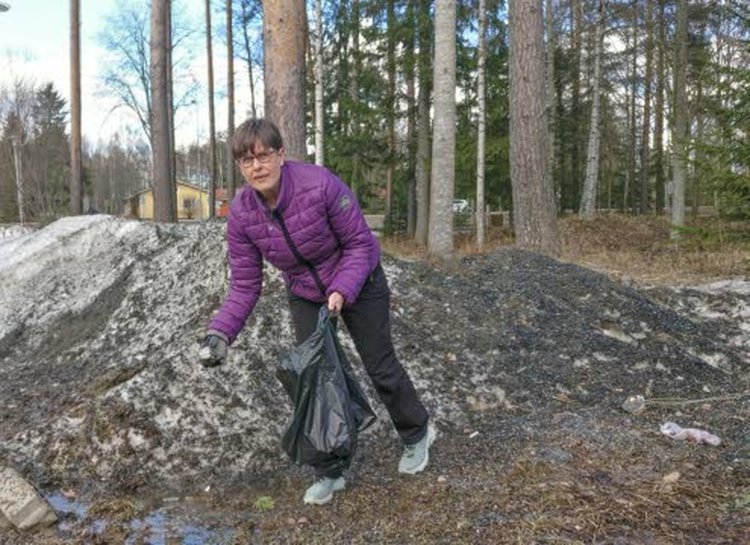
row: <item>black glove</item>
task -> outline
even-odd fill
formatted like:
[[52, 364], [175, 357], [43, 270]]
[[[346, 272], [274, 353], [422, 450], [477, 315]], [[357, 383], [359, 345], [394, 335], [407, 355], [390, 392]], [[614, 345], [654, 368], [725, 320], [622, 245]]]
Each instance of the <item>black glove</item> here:
[[205, 338], [203, 339], [199, 353], [199, 360], [202, 366], [209, 368], [222, 365], [226, 360], [228, 349], [228, 339], [221, 333], [214, 331], [209, 331]]

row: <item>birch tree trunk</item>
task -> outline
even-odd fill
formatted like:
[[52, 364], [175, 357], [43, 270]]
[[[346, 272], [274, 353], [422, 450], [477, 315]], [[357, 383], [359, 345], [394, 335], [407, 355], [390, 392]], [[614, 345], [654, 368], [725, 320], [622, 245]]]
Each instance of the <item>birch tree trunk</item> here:
[[[692, 174], [691, 194], [692, 216], [693, 218], [697, 217], [700, 203], [700, 183], [702, 176], [703, 166], [705, 163], [705, 153], [702, 145], [704, 141], [705, 133], [705, 117], [703, 107], [703, 84], [702, 77], [699, 75], [697, 83], [696, 106], [694, 114], [695, 116], [695, 140], [700, 144], [695, 152], [694, 168]], [[701, 36], [702, 40], [705, 37]]]
[[[581, 68], [582, 30], [583, 22], [581, 0], [570, 0], [570, 20], [572, 36], [572, 61], [571, 88], [572, 98], [571, 114], [574, 121], [582, 118], [581, 96]], [[580, 164], [580, 128], [574, 122], [570, 136], [570, 149], [571, 185], [570, 189], [571, 193], [570, 204], [573, 208], [580, 198], [581, 169]], [[527, 0], [534, 5], [538, 0]]]
[[169, 0], [152, 0], [151, 9], [150, 71], [152, 100], [151, 141], [152, 147], [152, 162], [154, 193], [154, 220], [162, 222], [173, 222], [177, 219], [173, 214], [175, 208], [173, 204], [175, 197], [171, 180], [171, 169], [169, 152], [170, 142], [168, 83], [168, 33], [167, 4]]
[[307, 20], [304, 0], [279, 0], [264, 4], [263, 27], [264, 31], [265, 91], [265, 100], [266, 116], [276, 123], [284, 138], [287, 155], [292, 159], [304, 160], [306, 156], [305, 135], [305, 60], [307, 37]]
[[637, 72], [638, 42], [638, 19], [637, 2], [633, 2], [633, 16], [630, 37], [631, 55], [630, 72], [629, 101], [629, 120], [628, 173], [625, 181], [623, 193], [623, 211], [635, 210], [635, 206], [631, 206], [632, 202], [630, 191], [635, 184], [636, 170], [636, 148], [637, 140], [636, 117]]
[[554, 59], [557, 42], [554, 23], [553, 0], [546, 0], [545, 13], [546, 35], [546, 82], [546, 104], [549, 142], [548, 143], [547, 168], [547, 174], [553, 186], [554, 190], [556, 205], [556, 209], [560, 209], [560, 199], [561, 195], [560, 186], [555, 179], [556, 147], [555, 139], [556, 123], [555, 109], [556, 101], [555, 68], [555, 64]]
[[[695, 140], [698, 144], [695, 148], [692, 173], [691, 174], [691, 194], [692, 216], [694, 218], [698, 216], [700, 204], [700, 194], [701, 182], [704, 176], [706, 159], [704, 143], [706, 123], [706, 105], [704, 101], [704, 83], [706, 76], [705, 71], [705, 65], [701, 63], [694, 78], [697, 89], [694, 104], [690, 113], [695, 120]], [[704, 19], [699, 23], [698, 44], [707, 44], [706, 27], [706, 20]]]
[[[687, 27], [687, 0], [677, 0], [675, 48], [674, 81], [674, 122], [673, 145], [673, 175], [672, 186], [673, 192], [671, 218], [672, 225], [678, 228], [684, 225], [685, 199], [685, 180], [686, 176], [685, 159], [685, 150], [688, 133], [688, 122], [686, 81], [688, 32]], [[679, 229], [673, 229], [671, 235], [673, 239], [679, 238]]]
[[430, 79], [431, 46], [430, 33], [430, 0], [419, 0], [418, 29], [419, 50], [418, 59], [419, 87], [417, 122], [417, 159], [415, 172], [416, 178], [416, 218], [415, 239], [420, 244], [427, 246], [429, 217], [430, 187], [430, 93], [431, 86]]
[[83, 178], [81, 144], [81, 82], [80, 59], [80, 0], [70, 0], [70, 74], [71, 94], [70, 109], [71, 127], [70, 150], [71, 155], [70, 204], [71, 214], [76, 215], [82, 214], [82, 198]]
[[436, 0], [435, 9], [435, 53], [433, 82], [434, 90], [434, 116], [431, 178], [433, 182], [430, 193], [430, 202], [428, 236], [428, 251], [433, 255], [440, 257], [447, 257], [453, 252], [453, 219], [452, 202], [454, 194], [455, 172], [455, 152], [456, 106], [455, 102], [456, 72], [456, 0]]
[[324, 100], [323, 93], [323, 39], [322, 0], [315, 0], [315, 7], [316, 34], [315, 39], [315, 65], [314, 69], [315, 79], [315, 164], [320, 165], [324, 165], [324, 133], [323, 104]]
[[594, 69], [592, 93], [592, 105], [587, 155], [587, 165], [579, 214], [582, 219], [589, 220], [593, 218], [596, 208], [597, 188], [599, 173], [600, 127], [600, 95], [601, 61], [603, 45], [603, 29], [605, 22], [605, 0], [598, 0], [598, 15], [595, 33], [595, 48]]
[[545, 110], [545, 75], [542, 10], [541, 3], [524, 0], [510, 0], [509, 4], [510, 60], [510, 164], [516, 244], [521, 248], [553, 255], [559, 254], [559, 239], [552, 188], [547, 176], [546, 164], [548, 143]]
[[[352, 105], [356, 104], [359, 99], [359, 77], [361, 60], [360, 59], [360, 7], [359, 0], [351, 0], [351, 17], [352, 21], [351, 28], [351, 61], [349, 65], [349, 97]], [[349, 123], [345, 130], [349, 131], [350, 135], [354, 133], [356, 120], [350, 105], [349, 110]]]
[[18, 136], [12, 136], [11, 138], [14, 164], [16, 188], [16, 197], [18, 212], [19, 224], [25, 224], [25, 197], [22, 161], [21, 138]]
[[174, 114], [175, 109], [174, 104], [172, 59], [173, 49], [171, 0], [168, 0], [166, 4], [166, 36], [167, 58], [166, 64], [167, 68], [167, 102], [168, 128], [169, 140], [168, 155], [170, 174], [170, 181], [172, 197], [169, 202], [172, 208], [171, 215], [178, 221], [176, 198], [176, 154]]
[[418, 22], [417, 0], [408, 0], [406, 16], [410, 29], [408, 36], [404, 43], [405, 51], [405, 56], [404, 60], [407, 109], [407, 135], [406, 133], [408, 158], [407, 179], [407, 236], [412, 239], [415, 235], [416, 223], [416, 123], [416, 53], [417, 45], [416, 41]]
[[252, 53], [250, 44], [250, 40], [248, 32], [248, 24], [250, 16], [247, 10], [247, 6], [246, 2], [240, 2], [242, 13], [242, 21], [243, 41], [247, 59], [248, 77], [249, 81], [251, 117], [256, 118], [257, 116], [254, 75], [252, 59]]
[[395, 124], [397, 103], [396, 96], [395, 28], [396, 24], [395, 13], [395, 0], [387, 0], [387, 53], [386, 57], [387, 73], [387, 85], [386, 108], [388, 159], [386, 177], [386, 212], [385, 225], [386, 233], [390, 233], [393, 228], [393, 187], [395, 176], [395, 165], [396, 145]]
[[226, 0], [226, 21], [227, 43], [227, 99], [228, 103], [227, 126], [226, 157], [226, 181], [227, 197], [230, 202], [233, 198], [236, 190], [236, 174], [235, 163], [232, 150], [232, 142], [234, 134], [235, 120], [234, 73], [233, 30], [232, 0]]
[[477, 95], [478, 109], [477, 162], [477, 178], [475, 214], [476, 218], [476, 237], [477, 247], [480, 251], [484, 249], [485, 239], [485, 150], [486, 128], [486, 76], [485, 72], [486, 50], [486, 0], [479, 0], [478, 13], [479, 22], [478, 35]]
[[[348, 78], [346, 83], [348, 87], [349, 105], [342, 107], [341, 117], [344, 121], [342, 131], [346, 135], [353, 136], [360, 132], [357, 124], [360, 113], [353, 107], [359, 102], [359, 76], [361, 69], [360, 34], [360, 8], [360, 0], [351, 0], [350, 9], [350, 24], [344, 24], [346, 34], [350, 36], [351, 47], [349, 57], [343, 52], [344, 61], [343, 66]], [[356, 185], [362, 175], [356, 173], [364, 170], [360, 163], [359, 150], [354, 149], [352, 153], [352, 176], [350, 182], [352, 190], [356, 196], [357, 192]]]
[[643, 83], [644, 89], [644, 96], [642, 130], [640, 152], [640, 165], [639, 188], [640, 192], [639, 209], [641, 215], [649, 210], [649, 196], [650, 192], [649, 173], [649, 146], [651, 126], [651, 90], [653, 75], [653, 0], [646, 0], [645, 9], [645, 25], [646, 29], [645, 44], [645, 74]]
[[661, 213], [665, 206], [665, 190], [666, 178], [664, 160], [663, 126], [664, 112], [665, 78], [666, 78], [664, 56], [666, 46], [665, 31], [665, 0], [658, 0], [659, 4], [657, 49], [655, 112], [654, 131], [653, 162], [655, 173], [655, 204], [657, 213]]
[[209, 182], [208, 186], [209, 198], [209, 218], [215, 217], [216, 201], [216, 168], [217, 158], [216, 153], [215, 130], [214, 91], [214, 80], [213, 67], [212, 44], [211, 11], [210, 0], [205, 0], [206, 47], [207, 51], [208, 89], [209, 123], [209, 141], [210, 151]]

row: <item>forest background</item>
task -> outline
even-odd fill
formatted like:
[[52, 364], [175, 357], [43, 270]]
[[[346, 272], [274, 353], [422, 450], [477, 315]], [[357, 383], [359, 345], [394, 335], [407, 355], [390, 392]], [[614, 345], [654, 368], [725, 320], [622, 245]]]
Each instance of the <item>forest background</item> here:
[[[555, 217], [576, 212], [589, 219], [595, 210], [662, 216], [685, 231], [684, 214], [741, 221], [750, 215], [750, 147], [748, 141], [750, 62], [750, 7], [738, 0], [712, 1], [660, 0], [622, 1], [578, 0], [452, 2], [355, 0], [265, 3], [256, 0], [206, 1], [204, 20], [190, 20], [178, 2], [119, 2], [100, 28], [99, 41], [108, 52], [100, 67], [100, 93], [114, 97], [135, 123], [105, 142], [81, 139], [73, 125], [82, 105], [68, 104], [53, 84], [21, 73], [0, 91], [0, 222], [49, 222], [72, 212], [98, 211], [122, 215], [126, 197], [157, 184], [153, 125], [158, 122], [158, 97], [166, 92], [169, 177], [203, 187], [237, 188], [238, 174], [227, 152], [227, 137], [246, 116], [302, 117], [279, 122], [295, 155], [327, 165], [353, 187], [367, 212], [386, 215], [385, 231], [413, 238], [436, 254], [451, 252], [455, 234], [465, 234], [481, 245], [498, 232], [502, 219], [525, 214], [519, 203], [531, 183], [550, 191]], [[510, 73], [514, 44], [517, 58], [536, 47], [543, 74], [514, 106]], [[287, 102], [277, 91], [291, 85], [279, 79], [277, 66], [293, 66], [303, 107], [273, 116], [274, 103]], [[175, 145], [174, 123], [181, 116], [209, 118], [209, 134], [188, 144]], [[167, 77], [163, 85], [154, 79], [154, 13], [164, 10]], [[528, 117], [531, 98], [543, 98], [544, 137], [526, 141], [527, 121], [517, 122], [513, 139], [513, 109]], [[520, 169], [532, 180], [511, 179], [513, 141], [544, 170]], [[208, 73], [197, 81], [190, 65], [200, 47], [208, 51]], [[247, 79], [247, 111], [235, 111], [234, 79]], [[226, 58], [226, 88], [215, 89], [211, 58]], [[519, 30], [527, 19], [534, 24], [527, 41], [513, 44], [513, 8]], [[293, 46], [274, 47], [268, 38], [283, 30], [298, 37]], [[71, 59], [76, 55], [73, 38], [79, 1], [71, 1]], [[215, 120], [214, 103], [227, 101], [228, 120]], [[452, 50], [446, 101], [445, 61]], [[287, 16], [281, 26], [273, 18], [278, 11]], [[81, 167], [76, 167], [75, 148], [81, 147]], [[548, 206], [543, 198], [529, 213]], [[71, 62], [71, 89], [77, 79]], [[445, 109], [452, 116], [445, 131]], [[538, 67], [523, 66], [538, 77]]]

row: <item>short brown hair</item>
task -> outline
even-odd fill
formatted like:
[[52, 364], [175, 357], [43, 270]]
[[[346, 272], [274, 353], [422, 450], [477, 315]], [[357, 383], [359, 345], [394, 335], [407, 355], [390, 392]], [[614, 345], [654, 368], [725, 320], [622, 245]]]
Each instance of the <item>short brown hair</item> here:
[[238, 160], [248, 152], [253, 149], [258, 142], [274, 150], [279, 150], [283, 148], [283, 140], [280, 132], [277, 126], [270, 120], [263, 118], [252, 118], [243, 122], [235, 131], [232, 143], [232, 150], [234, 159]]

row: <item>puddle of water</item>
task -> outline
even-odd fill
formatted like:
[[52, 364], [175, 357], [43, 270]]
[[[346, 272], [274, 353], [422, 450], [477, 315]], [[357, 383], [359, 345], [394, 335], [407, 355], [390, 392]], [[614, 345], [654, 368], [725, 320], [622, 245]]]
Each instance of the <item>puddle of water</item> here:
[[[233, 543], [236, 530], [228, 527], [211, 527], [188, 520], [189, 515], [176, 515], [168, 511], [172, 509], [183, 508], [194, 511], [197, 506], [189, 499], [168, 498], [167, 507], [155, 507], [143, 517], [131, 520], [126, 524], [131, 528], [123, 545], [145, 544], [150, 545], [164, 545], [178, 543], [182, 545], [212, 545]], [[88, 505], [76, 498], [68, 498], [61, 492], [56, 492], [46, 496], [46, 499], [57, 514], [60, 521], [57, 526], [58, 533], [64, 538], [82, 530], [89, 535], [100, 535], [105, 531], [109, 523], [106, 519], [97, 519], [93, 521], [86, 521]]]
[[73, 498], [69, 498], [59, 492], [44, 497], [57, 514], [59, 521], [57, 527], [59, 533], [64, 537], [69, 537], [71, 534], [75, 525], [86, 517], [87, 506]]
[[175, 537], [181, 545], [209, 545], [233, 543], [235, 530], [230, 528], [211, 528], [190, 522], [182, 521], [175, 517], [170, 517], [167, 513], [160, 511], [150, 513], [142, 519], [137, 519], [130, 522], [131, 532], [124, 545], [132, 545], [144, 543], [148, 545], [164, 545], [175, 543]]
[[44, 497], [57, 513], [69, 516], [71, 515], [78, 519], [84, 518], [86, 514], [87, 508], [82, 502], [78, 502], [76, 498], [69, 498], [59, 492]]

